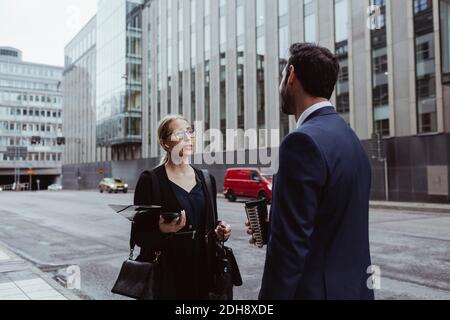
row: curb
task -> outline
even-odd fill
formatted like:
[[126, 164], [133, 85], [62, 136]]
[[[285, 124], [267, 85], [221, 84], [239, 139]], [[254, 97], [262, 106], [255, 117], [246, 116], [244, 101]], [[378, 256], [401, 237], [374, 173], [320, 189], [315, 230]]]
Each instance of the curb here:
[[[394, 210], [403, 211], [408, 211], [424, 213], [431, 213], [446, 214], [450, 215], [450, 205], [444, 204], [420, 203], [412, 203], [392, 202], [374, 201], [370, 201], [370, 209]], [[216, 196], [221, 199], [225, 199], [225, 196], [219, 192]]]
[[13, 273], [19, 271], [28, 271], [44, 281], [56, 291], [67, 299], [70, 300], [82, 300], [81, 298], [70, 290], [64, 287], [50, 276], [35, 266], [30, 262], [23, 259], [13, 252], [6, 246], [0, 243], [0, 250], [6, 254], [11, 258], [11, 262], [8, 261], [3, 264], [9, 265], [20, 264], [24, 267], [19, 268], [15, 268], [7, 269], [0, 273], [0, 274], [6, 274]]
[[370, 209], [379, 209], [398, 210], [411, 211], [415, 212], [428, 213], [450, 214], [450, 205], [429, 204], [427, 203], [408, 203], [386, 202], [382, 202], [374, 201], [370, 203]]

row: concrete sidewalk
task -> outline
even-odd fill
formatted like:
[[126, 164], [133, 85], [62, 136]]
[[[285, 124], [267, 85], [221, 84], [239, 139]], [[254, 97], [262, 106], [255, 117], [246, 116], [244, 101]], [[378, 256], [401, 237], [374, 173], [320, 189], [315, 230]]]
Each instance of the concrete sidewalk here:
[[49, 276], [44, 273], [35, 267], [30, 263], [22, 259], [7, 249], [0, 245], [0, 301], [3, 300], [80, 300], [80, 298], [67, 289], [63, 287]]
[[407, 211], [414, 211], [424, 213], [437, 213], [450, 214], [450, 204], [421, 203], [394, 202], [382, 201], [370, 201], [370, 209], [387, 209]]

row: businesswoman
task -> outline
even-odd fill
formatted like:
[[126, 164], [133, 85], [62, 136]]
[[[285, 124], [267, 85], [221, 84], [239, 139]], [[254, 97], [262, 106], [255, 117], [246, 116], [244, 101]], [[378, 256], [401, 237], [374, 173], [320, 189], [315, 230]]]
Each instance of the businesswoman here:
[[211, 198], [203, 172], [191, 166], [189, 159], [193, 152], [195, 133], [190, 123], [181, 116], [167, 116], [160, 123], [158, 130], [158, 135], [161, 146], [165, 152], [162, 164], [153, 170], [142, 173], [136, 187], [134, 201], [135, 205], [162, 205], [162, 212], [170, 212], [181, 213], [180, 217], [169, 223], [160, 217], [151, 230], [138, 232], [134, 235], [137, 245], [142, 248], [138, 261], [154, 261], [156, 252], [161, 252], [160, 256], [161, 270], [159, 292], [159, 300], [198, 300], [207, 299], [213, 285], [213, 258], [216, 239], [227, 240], [231, 234], [231, 227], [225, 223], [217, 221], [216, 185], [214, 178], [210, 176], [213, 197]]

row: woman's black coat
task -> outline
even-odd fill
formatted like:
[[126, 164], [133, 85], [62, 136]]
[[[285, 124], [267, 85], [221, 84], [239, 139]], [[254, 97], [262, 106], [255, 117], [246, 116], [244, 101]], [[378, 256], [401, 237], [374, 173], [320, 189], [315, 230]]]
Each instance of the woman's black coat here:
[[[195, 240], [192, 239], [192, 233], [186, 236], [178, 235], [165, 235], [159, 229], [158, 222], [159, 218], [154, 220], [150, 228], [146, 227], [146, 231], [134, 231], [132, 236], [137, 244], [141, 249], [138, 261], [154, 261], [156, 251], [161, 251], [160, 261], [161, 265], [161, 276], [160, 300], [175, 300], [186, 299], [191, 300], [206, 299], [212, 288], [214, 261], [215, 237], [215, 229], [217, 225], [217, 206], [216, 197], [217, 193], [215, 179], [211, 176], [212, 191], [214, 196], [212, 200], [207, 190], [205, 181], [202, 171], [194, 168], [196, 175], [200, 178], [206, 203], [204, 222], [196, 231]], [[134, 205], [155, 205], [162, 206], [162, 212], [179, 212], [183, 211], [172, 188], [164, 166], [159, 166], [153, 170], [154, 176], [148, 171], [142, 172], [136, 187], [134, 201]], [[159, 184], [160, 204], [155, 198], [153, 188]], [[179, 233], [191, 231], [189, 220], [186, 225]], [[151, 177], [156, 177], [158, 181], [156, 185]]]

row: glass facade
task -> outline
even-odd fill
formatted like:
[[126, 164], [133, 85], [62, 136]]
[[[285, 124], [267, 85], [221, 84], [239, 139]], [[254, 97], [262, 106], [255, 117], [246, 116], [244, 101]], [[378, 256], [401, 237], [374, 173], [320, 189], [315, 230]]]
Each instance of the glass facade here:
[[64, 97], [63, 106], [64, 112], [63, 123], [64, 135], [66, 139], [63, 164], [90, 163], [97, 161], [102, 161], [106, 159], [97, 148], [95, 135], [96, 129], [95, 116], [96, 118], [96, 95], [95, 91], [96, 87], [96, 45], [95, 41], [96, 29], [96, 20], [94, 17], [83, 29], [65, 48], [65, 68], [63, 77]]
[[210, 0], [204, 0], [204, 19], [203, 23], [204, 27], [204, 56], [205, 54], [204, 69], [205, 74], [204, 77], [205, 97], [204, 108], [205, 112], [204, 119], [205, 130], [210, 130], [211, 112], [210, 85], [210, 72], [211, 50], [211, 24], [210, 20], [211, 16], [211, 5]]
[[190, 28], [191, 34], [190, 39], [191, 37], [191, 45], [190, 43], [191, 49], [191, 110], [190, 119], [195, 122], [196, 116], [196, 57], [196, 16], [196, 6], [197, 0], [190, 0], [190, 13], [191, 21]]
[[440, 17], [441, 37], [442, 59], [442, 75], [443, 83], [450, 84], [450, 0], [440, 0]]
[[172, 28], [172, 0], [167, 0], [167, 20], [166, 18], [167, 24], [167, 35], [166, 39], [167, 43], [166, 48], [167, 46], [167, 68], [168, 72], [167, 83], [167, 109], [169, 114], [173, 113], [172, 108], [172, 91], [173, 73], [172, 75], [173, 70], [172, 65], [173, 59], [172, 36], [173, 29]]
[[266, 136], [262, 130], [266, 130], [266, 118], [265, 114], [266, 110], [265, 103], [265, 57], [266, 53], [265, 20], [266, 11], [265, 6], [265, 0], [256, 0], [256, 54], [257, 76], [257, 124], [259, 135], [259, 147], [265, 147], [267, 143], [266, 140]]
[[[205, 129], [212, 129], [213, 124], [224, 133], [228, 129], [245, 129], [246, 123], [255, 123], [259, 132], [259, 145], [262, 149], [268, 144], [263, 129], [271, 127], [279, 128], [281, 138], [289, 133], [290, 118], [266, 103], [275, 104], [279, 91], [267, 82], [277, 82], [287, 62], [290, 43], [290, 29], [289, 12], [295, 7], [292, 0], [235, 0], [230, 3], [226, 0], [159, 0], [152, 2], [149, 27], [148, 50], [144, 57], [151, 59], [148, 70], [150, 98], [143, 104], [141, 90], [142, 41], [141, 37], [142, 23], [139, 12], [141, 1], [112, 0], [99, 2], [97, 22], [97, 120], [98, 144], [114, 147], [141, 143], [141, 119], [142, 105], [150, 109], [150, 101], [156, 103], [149, 116], [153, 126], [167, 113], [179, 113], [193, 120], [204, 119]], [[351, 85], [349, 45], [350, 41], [349, 22], [352, 2], [348, 0], [329, 0], [335, 9], [320, 13], [334, 22], [334, 43], [330, 44], [339, 59], [341, 69], [336, 89], [336, 108], [348, 123], [352, 111], [357, 119], [361, 119], [359, 106], [350, 107], [350, 94], [360, 101], [370, 95], [374, 131], [389, 137], [391, 125], [389, 117], [393, 106], [389, 106], [389, 78], [387, 46], [388, 30], [385, 25], [386, 0], [369, 0], [367, 4], [379, 6], [381, 10], [381, 25], [368, 32], [370, 48], [361, 49], [359, 39], [354, 39], [354, 57], [361, 57], [370, 54], [370, 91], [366, 94], [358, 92], [350, 93]], [[414, 5], [414, 31], [418, 126], [420, 133], [435, 132], [437, 128], [435, 45], [436, 34], [433, 29], [432, 1], [410, 0]], [[318, 15], [320, 9], [317, 0], [302, 0], [303, 16], [297, 17], [304, 28], [304, 41], [317, 42], [319, 38]], [[443, 81], [450, 66], [449, 53], [449, 10], [450, 0], [440, 0]], [[246, 7], [255, 7], [255, 21], [249, 22]], [[152, 156], [157, 156], [155, 135], [149, 134], [152, 140]], [[248, 38], [249, 26], [255, 28], [255, 39]], [[324, 39], [332, 38], [329, 27], [324, 27]], [[269, 25], [276, 30], [276, 34], [267, 34], [266, 29]], [[238, 147], [243, 148], [244, 139], [238, 139]], [[254, 75], [246, 75], [246, 72], [256, 72], [256, 84]], [[200, 38], [196, 32], [204, 28]], [[235, 33], [235, 38], [231, 39], [229, 31]], [[227, 67], [233, 61], [233, 70]], [[231, 115], [237, 119], [229, 119], [226, 115]], [[269, 7], [273, 14], [265, 12]], [[248, 85], [257, 85], [252, 90]], [[202, 109], [204, 114], [195, 114]], [[80, 48], [73, 56], [81, 53]]]
[[[289, 11], [289, 0], [278, 0], [278, 36], [279, 41], [278, 45], [279, 49], [279, 64], [280, 82], [282, 78], [282, 73], [287, 64], [289, 53], [289, 19], [288, 15]], [[280, 110], [280, 133], [282, 139], [289, 133], [289, 116], [285, 114]]]
[[[220, 63], [220, 104], [219, 108], [220, 116], [220, 128], [221, 132], [226, 132], [226, 107], [227, 103], [226, 98], [226, 40], [227, 36], [226, 5], [226, 0], [220, 0], [219, 15], [219, 41]], [[225, 148], [225, 144], [223, 144], [223, 148]]]
[[184, 59], [184, 47], [183, 26], [184, 22], [183, 15], [183, 0], [178, 0], [178, 57], [178, 92], [179, 96], [178, 107], [178, 111], [177, 113], [181, 115], [183, 112], [183, 81]]
[[381, 23], [371, 30], [371, 53], [372, 75], [372, 99], [374, 126], [374, 132], [379, 133], [383, 136], [390, 136], [390, 124], [389, 91], [389, 84], [388, 77], [389, 73], [388, 66], [387, 39], [387, 30], [385, 21], [386, 11], [386, 0], [371, 0], [371, 4], [379, 7], [381, 16], [379, 20]]
[[316, 5], [316, 1], [318, 0], [304, 0], [304, 36], [305, 42], [308, 42], [313, 43], [317, 42], [317, 28], [316, 24], [317, 22]]
[[349, 26], [348, 15], [348, 0], [334, 0], [335, 24], [335, 44], [336, 56], [338, 57], [340, 65], [340, 71], [336, 88], [336, 108], [338, 112], [349, 124], [350, 120], [350, 105], [349, 82], [349, 68], [348, 45]]
[[[245, 116], [244, 112], [245, 104], [244, 95], [245, 97], [244, 88], [244, 81], [245, 47], [245, 15], [244, 0], [236, 0], [236, 27], [237, 37], [236, 41], [237, 51], [237, 117], [238, 129], [245, 129]], [[240, 148], [243, 148], [243, 145], [239, 145]]]
[[[157, 17], [157, 112], [156, 112], [158, 120], [162, 118], [162, 102], [161, 93], [163, 89], [162, 84], [162, 21], [161, 23], [162, 15], [162, 5], [159, 0], [157, 3], [157, 7], [158, 12]], [[160, 148], [157, 148], [159, 157], [160, 153]]]
[[416, 93], [417, 107], [418, 133], [422, 133], [437, 132], [436, 78], [434, 28], [433, 21], [433, 4], [432, 0], [413, 0], [414, 20], [415, 51], [416, 61]]
[[[111, 0], [107, 1], [98, 1], [97, 26], [97, 111], [96, 117], [97, 125], [97, 142], [100, 146], [141, 145], [141, 118], [142, 102], [141, 91], [142, 87], [141, 74], [142, 52], [141, 48], [142, 28], [141, 11], [137, 8], [141, 1], [137, 0]], [[139, 155], [133, 155], [134, 151], [126, 152], [120, 148], [115, 151], [127, 157], [135, 158]], [[120, 154], [113, 154], [113, 158], [121, 158]]]

